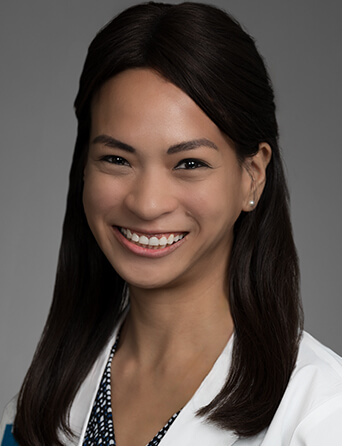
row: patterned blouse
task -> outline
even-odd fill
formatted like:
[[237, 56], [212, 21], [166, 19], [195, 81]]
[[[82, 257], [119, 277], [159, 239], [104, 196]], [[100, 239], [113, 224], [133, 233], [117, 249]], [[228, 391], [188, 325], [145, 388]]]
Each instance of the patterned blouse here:
[[[83, 444], [83, 446], [103, 446], [116, 445], [111, 404], [111, 365], [119, 340], [119, 333], [113, 346], [100, 384], [94, 403], [87, 427]], [[165, 425], [146, 446], [157, 446], [165, 435], [169, 428], [175, 420], [180, 412], [180, 411], [172, 416]]]

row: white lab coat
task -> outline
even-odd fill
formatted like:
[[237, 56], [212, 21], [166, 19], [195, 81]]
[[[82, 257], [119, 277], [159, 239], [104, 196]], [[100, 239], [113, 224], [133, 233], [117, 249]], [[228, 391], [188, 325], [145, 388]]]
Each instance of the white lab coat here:
[[[196, 416], [196, 411], [211, 401], [219, 391], [224, 383], [230, 366], [233, 341], [231, 338], [209, 373], [191, 399], [182, 410], [161, 441], [159, 446], [308, 446], [342, 446], [342, 358], [320, 343], [308, 334], [304, 332], [299, 351], [296, 366], [279, 407], [269, 427], [258, 435], [247, 439], [240, 438], [230, 431], [223, 430]], [[118, 330], [117, 327], [109, 343], [99, 356], [90, 373], [82, 385], [72, 405], [70, 416], [70, 426], [76, 435], [75, 442], [66, 441], [66, 445], [82, 446], [87, 423], [104, 369]], [[0, 428], [0, 442], [3, 437], [6, 425], [12, 423], [15, 415], [15, 400], [7, 406]]]

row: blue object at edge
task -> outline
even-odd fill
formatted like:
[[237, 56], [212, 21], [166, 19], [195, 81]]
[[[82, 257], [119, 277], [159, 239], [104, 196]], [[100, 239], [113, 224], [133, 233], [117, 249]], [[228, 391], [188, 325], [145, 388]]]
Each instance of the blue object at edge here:
[[12, 434], [12, 429], [13, 425], [11, 424], [7, 424], [5, 430], [3, 438], [1, 444], [1, 446], [19, 446], [17, 442], [15, 440]]

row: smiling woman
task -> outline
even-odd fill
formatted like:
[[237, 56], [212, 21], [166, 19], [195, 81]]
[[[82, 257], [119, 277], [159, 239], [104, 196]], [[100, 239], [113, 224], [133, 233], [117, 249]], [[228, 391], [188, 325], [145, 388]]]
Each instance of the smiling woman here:
[[316, 446], [337, 444], [341, 437], [342, 395], [342, 359], [302, 331], [302, 314], [298, 285], [299, 272], [288, 209], [288, 196], [279, 149], [273, 92], [265, 66], [252, 39], [231, 16], [213, 7], [192, 2], [173, 5], [150, 3], [129, 8], [101, 29], [89, 47], [75, 104], [78, 126], [54, 296], [47, 324], [18, 398], [8, 409], [1, 427], [9, 439], [13, 422], [13, 436], [21, 446], [67, 445], [171, 446], [209, 445]]
[[195, 284], [199, 290], [209, 286], [216, 297], [220, 295], [226, 301], [222, 286], [228, 265], [228, 255], [232, 246], [234, 224], [241, 212], [250, 210], [249, 202], [255, 194], [261, 195], [266, 167], [271, 155], [269, 144], [264, 144], [258, 154], [249, 160], [249, 169], [239, 163], [233, 145], [228, 139], [188, 95], [151, 69], [131, 69], [123, 72], [108, 81], [97, 94], [92, 106], [91, 139], [84, 175], [83, 204], [88, 223], [100, 247], [113, 267], [126, 282], [133, 286], [148, 288], [166, 287], [187, 287], [187, 283]]

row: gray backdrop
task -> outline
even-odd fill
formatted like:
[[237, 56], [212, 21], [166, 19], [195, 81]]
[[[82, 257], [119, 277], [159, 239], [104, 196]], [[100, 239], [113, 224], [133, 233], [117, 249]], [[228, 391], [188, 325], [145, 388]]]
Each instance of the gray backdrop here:
[[[76, 126], [72, 105], [87, 47], [97, 30], [115, 14], [135, 1], [93, 0], [16, 0], [2, 0], [0, 6], [0, 134], [1, 148], [0, 169], [1, 239], [0, 266], [0, 412], [8, 400], [17, 393], [30, 362], [45, 321], [50, 304], [64, 213], [69, 169], [74, 142]], [[312, 0], [217, 0], [212, 3], [225, 8], [238, 18], [257, 40], [259, 49], [266, 59], [276, 90], [281, 139], [292, 198], [292, 212], [295, 237], [301, 261], [302, 293], [306, 314], [306, 329], [342, 355], [341, 323], [342, 307], [340, 296], [341, 262], [341, 149], [340, 144], [342, 91], [341, 34], [341, 2]]]

